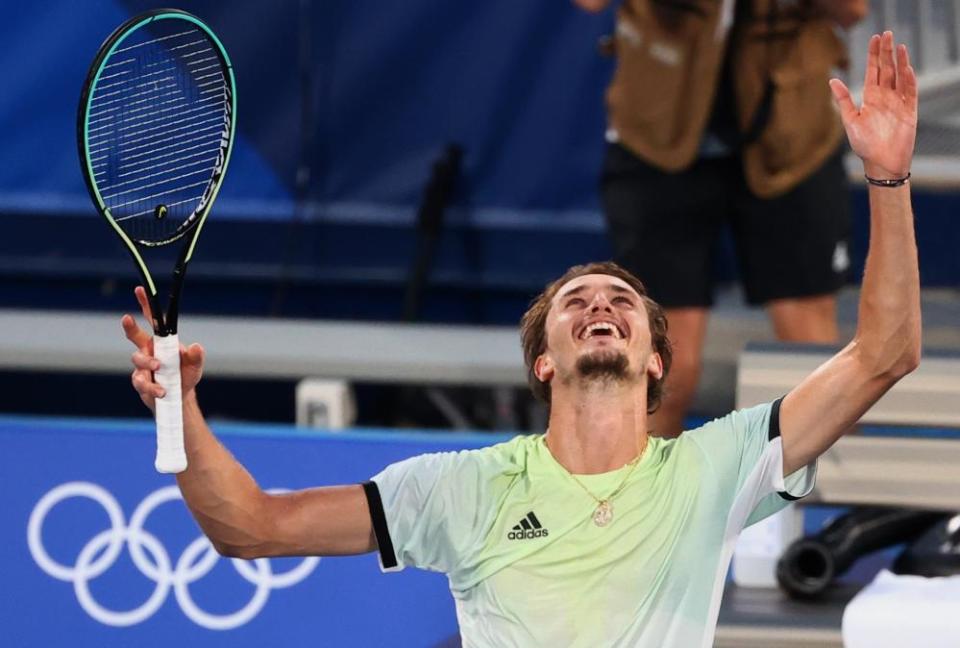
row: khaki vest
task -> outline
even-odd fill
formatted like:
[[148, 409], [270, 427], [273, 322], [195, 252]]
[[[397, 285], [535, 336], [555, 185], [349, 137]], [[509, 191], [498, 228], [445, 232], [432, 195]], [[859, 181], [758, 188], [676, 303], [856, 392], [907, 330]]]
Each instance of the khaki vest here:
[[747, 186], [759, 197], [772, 197], [789, 190], [817, 169], [836, 149], [844, 132], [827, 83], [833, 68], [847, 66], [846, 51], [831, 22], [804, 9], [805, 3], [770, 0], [751, 0], [754, 19], [725, 31], [720, 26], [722, 0], [686, 0], [672, 4], [638, 0], [624, 0], [618, 11], [614, 45], [618, 63], [607, 97], [610, 125], [618, 132], [621, 144], [654, 165], [668, 172], [680, 171], [695, 162], [712, 110], [726, 47], [733, 47], [732, 55], [734, 94], [741, 133], [750, 133], [769, 83], [772, 91], [768, 115], [756, 137], [744, 145], [742, 155]]

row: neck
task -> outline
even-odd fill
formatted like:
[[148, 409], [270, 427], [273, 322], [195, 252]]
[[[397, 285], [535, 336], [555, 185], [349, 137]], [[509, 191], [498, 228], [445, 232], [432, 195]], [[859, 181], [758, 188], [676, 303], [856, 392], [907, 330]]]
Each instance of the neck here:
[[594, 474], [615, 470], [636, 459], [645, 448], [647, 440], [646, 380], [640, 383], [594, 384], [587, 387], [556, 384], [553, 393], [546, 444], [556, 460], [572, 474]]

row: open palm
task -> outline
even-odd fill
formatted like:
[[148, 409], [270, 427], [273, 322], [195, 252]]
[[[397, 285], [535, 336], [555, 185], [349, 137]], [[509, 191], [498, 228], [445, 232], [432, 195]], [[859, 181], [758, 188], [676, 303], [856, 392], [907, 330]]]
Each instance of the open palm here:
[[910, 65], [907, 47], [901, 43], [895, 50], [892, 32], [887, 31], [882, 35], [874, 35], [869, 42], [862, 106], [857, 108], [846, 85], [837, 78], [829, 81], [852, 149], [863, 161], [866, 174], [872, 178], [886, 179], [901, 178], [909, 173], [916, 139], [918, 98], [916, 74]]

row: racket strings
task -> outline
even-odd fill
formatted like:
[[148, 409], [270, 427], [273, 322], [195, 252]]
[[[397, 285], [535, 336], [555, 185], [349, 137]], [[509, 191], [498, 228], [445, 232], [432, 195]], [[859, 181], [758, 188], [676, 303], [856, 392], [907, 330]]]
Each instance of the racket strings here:
[[88, 106], [86, 140], [88, 160], [97, 189], [113, 220], [132, 238], [148, 245], [168, 242], [184, 232], [208, 198], [212, 184], [218, 181], [217, 169], [222, 165], [230, 135], [230, 90], [224, 66], [215, 45], [201, 29], [178, 20], [161, 20], [130, 33], [103, 63]]
[[[188, 126], [177, 129], [172, 129], [157, 138], [147, 137], [126, 142], [125, 151], [130, 154], [124, 156], [124, 160], [120, 163], [119, 168], [123, 169], [125, 164], [139, 157], [149, 156], [162, 150], [160, 145], [169, 142], [175, 142], [164, 147], [163, 150], [177, 149], [182, 142], [183, 134], [176, 134], [194, 127]], [[216, 133], [219, 138], [223, 131], [223, 125], [218, 122], [216, 124], [205, 128], [196, 129], [191, 132], [195, 136], [202, 133]], [[110, 156], [104, 153], [95, 157], [91, 157], [91, 160], [103, 160]], [[132, 144], [136, 144], [140, 142], [147, 142], [137, 146], [128, 146]], [[105, 166], [105, 162], [93, 167], [95, 168]], [[133, 154], [134, 151], [145, 151], [139, 154]], [[109, 147], [103, 147], [103, 151], [108, 151]]]

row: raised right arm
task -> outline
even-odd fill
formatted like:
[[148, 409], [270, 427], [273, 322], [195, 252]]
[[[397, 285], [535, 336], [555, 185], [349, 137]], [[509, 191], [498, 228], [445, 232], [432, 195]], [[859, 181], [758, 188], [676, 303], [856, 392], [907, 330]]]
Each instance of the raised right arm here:
[[[197, 343], [187, 348], [181, 347], [184, 430], [188, 469], [176, 476], [185, 501], [200, 526], [216, 549], [223, 555], [244, 558], [301, 555], [346, 555], [370, 552], [377, 548], [366, 498], [361, 485], [323, 487], [272, 495], [262, 490], [250, 474], [215, 437], [205, 422], [197, 400], [196, 387], [202, 373], [204, 351]], [[156, 397], [162, 397], [164, 390], [153, 380], [153, 371], [160, 366], [152, 354], [152, 336], [137, 325], [133, 317], [124, 315], [122, 325], [126, 336], [137, 348], [133, 355], [133, 385], [146, 405], [153, 410]], [[149, 309], [142, 287], [135, 292], [146, 319], [150, 322]]]

